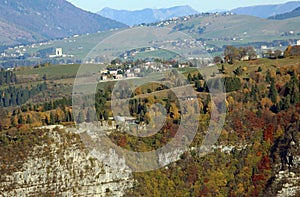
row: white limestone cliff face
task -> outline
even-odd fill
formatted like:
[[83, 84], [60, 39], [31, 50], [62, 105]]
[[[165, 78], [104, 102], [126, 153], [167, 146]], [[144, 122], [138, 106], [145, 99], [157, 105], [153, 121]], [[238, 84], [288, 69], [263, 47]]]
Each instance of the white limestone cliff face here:
[[300, 177], [295, 174], [294, 172], [290, 172], [288, 170], [284, 171], [280, 171], [276, 176], [275, 182], [284, 182], [284, 184], [282, 184], [282, 189], [277, 192], [277, 196], [280, 197], [285, 197], [296, 196], [300, 189], [299, 182], [300, 184]]
[[[79, 139], [72, 139], [71, 136], [68, 140], [64, 139], [69, 135], [61, 135], [61, 131], [53, 131], [56, 129], [50, 128], [48, 135], [53, 139], [51, 145], [46, 145], [33, 147], [31, 154], [24, 163], [21, 170], [5, 175], [4, 181], [0, 182], [0, 196], [40, 196], [44, 194], [51, 194], [54, 196], [123, 196], [126, 189], [132, 188], [133, 182], [132, 173], [119, 156], [115, 153], [101, 153], [97, 152], [103, 160], [97, 159], [83, 147]], [[111, 167], [118, 161], [122, 168]]]
[[169, 152], [163, 153], [159, 153], [158, 155], [159, 165], [161, 166], [165, 166], [171, 163], [179, 160], [181, 155], [184, 153], [184, 150], [180, 149], [176, 149], [174, 150]]

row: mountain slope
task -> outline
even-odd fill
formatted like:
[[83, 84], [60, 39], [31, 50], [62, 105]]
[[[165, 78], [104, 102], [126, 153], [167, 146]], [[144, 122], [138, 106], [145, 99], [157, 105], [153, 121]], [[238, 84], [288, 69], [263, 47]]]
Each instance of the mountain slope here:
[[[116, 28], [126, 27], [126, 25], [120, 23], [80, 9], [74, 6], [70, 3], [64, 0], [26, 0], [22, 1], [14, 0], [0, 0], [0, 17], [1, 21], [10, 25], [14, 26], [23, 31], [33, 35], [33, 40], [50, 39], [70, 36], [70, 35], [101, 31]], [[12, 38], [12, 41], [18, 43], [18, 40]], [[4, 34], [9, 33], [5, 31]], [[16, 38], [16, 35], [12, 36]]]
[[282, 14], [277, 15], [270, 17], [269, 18], [269, 19], [282, 20], [288, 19], [291, 18], [299, 17], [300, 15], [300, 7], [299, 7], [294, 10], [290, 12]]
[[131, 26], [143, 23], [149, 23], [156, 22], [164, 20], [175, 17], [185, 16], [190, 15], [197, 14], [198, 12], [190, 7], [191, 6], [177, 6], [175, 7], [163, 9], [146, 9], [133, 11], [123, 10], [117, 10], [109, 8], [105, 8], [98, 12], [99, 15], [109, 18], [126, 24]]
[[[273, 42], [274, 40], [278, 40], [286, 42], [291, 42], [290, 39], [299, 39], [300, 27], [300, 17], [285, 20], [277, 21], [256, 17], [244, 15], [240, 15], [222, 16], [216, 14], [212, 14], [209, 16], [200, 16], [192, 17], [188, 21], [180, 20], [172, 23], [172, 22], [165, 23], [167, 27], [182, 31], [194, 37], [205, 41], [221, 47], [225, 45], [238, 45], [261, 42]], [[287, 36], [283, 36], [284, 32], [289, 32], [294, 31], [294, 35]]]
[[273, 16], [277, 14], [281, 14], [289, 12], [300, 6], [300, 1], [293, 1], [282, 4], [274, 5], [264, 5], [245, 7], [237, 8], [232, 10], [232, 12], [237, 14], [244, 15], [257, 16], [255, 17], [267, 18]]
[[42, 37], [35, 33], [30, 33], [25, 31], [18, 28], [13, 25], [11, 25], [2, 21], [0, 21], [0, 33], [1, 31], [0, 38], [0, 45], [4, 45], [18, 43], [22, 43], [33, 42], [37, 40], [38, 39], [42, 39]]
[[[294, 43], [294, 40], [298, 40], [300, 32], [300, 17], [277, 21], [271, 20], [250, 16], [243, 15], [221, 16], [216, 14], [212, 14], [209, 16], [192, 16], [189, 20], [184, 20], [184, 17], [175, 21], [172, 20], [164, 22], [163, 21], [164, 27], [171, 28], [177, 31], [179, 30], [197, 39], [202, 40], [209, 46], [206, 48], [214, 47], [214, 50], [222, 50], [223, 45], [251, 45], [260, 48], [260, 45], [269, 45], [266, 43], [274, 43], [274, 45], [281, 45], [286, 46]], [[25, 47], [28, 53], [33, 54], [38, 54], [39, 50], [45, 50], [51, 48], [63, 48], [64, 54], [73, 54], [75, 59], [84, 59], [90, 50], [94, 48], [96, 44], [111, 35], [116, 34], [123, 30], [117, 30], [110, 32], [105, 32], [69, 38], [65, 40], [58, 40], [50, 41], [48, 45], [32, 48], [28, 46]], [[295, 31], [295, 35], [282, 36], [283, 32]], [[13, 49], [11, 50], [6, 50], [6, 54], [13, 54], [17, 50]], [[161, 22], [154, 25], [159, 25], [161, 28]], [[123, 43], [119, 43], [121, 48]]]

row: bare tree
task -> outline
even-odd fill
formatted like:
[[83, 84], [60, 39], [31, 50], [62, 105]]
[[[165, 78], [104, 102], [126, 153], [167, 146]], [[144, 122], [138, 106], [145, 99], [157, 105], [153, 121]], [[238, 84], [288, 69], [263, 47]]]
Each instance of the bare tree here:
[[274, 51], [275, 58], [279, 58], [281, 56], [282, 52], [282, 51], [278, 49]]
[[215, 56], [213, 60], [215, 64], [219, 64], [223, 62], [222, 58], [220, 57], [222, 56]]
[[247, 47], [247, 53], [249, 57], [250, 60], [257, 59], [257, 55], [255, 50], [252, 46], [248, 46], [250, 47]]
[[225, 49], [224, 53], [225, 59], [226, 62], [230, 63], [234, 63], [235, 60], [239, 59], [239, 51], [236, 47], [232, 46], [227, 46]]

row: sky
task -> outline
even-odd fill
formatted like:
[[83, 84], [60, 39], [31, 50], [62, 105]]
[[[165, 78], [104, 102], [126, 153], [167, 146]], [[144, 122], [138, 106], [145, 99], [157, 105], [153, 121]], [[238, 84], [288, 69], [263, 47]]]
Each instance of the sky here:
[[97, 12], [106, 7], [117, 9], [133, 10], [137, 10], [145, 8], [166, 8], [181, 5], [188, 5], [200, 12], [210, 11], [215, 10], [230, 10], [234, 8], [254, 5], [273, 4], [278, 4], [287, 2], [287, 0], [184, 0], [186, 1], [180, 0], [123, 0], [67, 0], [70, 2], [80, 8], [93, 12]]

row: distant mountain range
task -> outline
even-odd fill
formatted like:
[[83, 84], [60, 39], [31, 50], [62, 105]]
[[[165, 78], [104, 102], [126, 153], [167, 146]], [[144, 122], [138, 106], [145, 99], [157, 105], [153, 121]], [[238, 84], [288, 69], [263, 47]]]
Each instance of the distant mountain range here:
[[98, 12], [99, 15], [115, 20], [128, 25], [131, 26], [140, 24], [145, 23], [151, 23], [160, 21], [175, 17], [178, 17], [190, 15], [197, 14], [198, 12], [189, 6], [175, 6], [177, 7], [173, 7], [164, 9], [146, 9], [133, 11], [123, 10], [117, 10], [109, 8], [105, 8]]
[[281, 14], [293, 11], [295, 8], [300, 7], [300, 1], [293, 1], [282, 4], [274, 5], [261, 5], [248, 7], [244, 7], [233, 9], [232, 12], [241, 15], [247, 15], [259, 17], [263, 18], [267, 18], [272, 16]]
[[64, 0], [21, 0], [23, 1], [15, 0], [0, 0], [0, 29], [1, 33], [0, 38], [0, 45], [4, 45], [21, 44], [31, 42], [36, 42], [41, 40], [45, 40], [65, 37], [76, 34], [90, 33], [107, 30], [115, 28], [121, 28], [126, 27], [126, 25], [98, 15], [90, 12], [85, 11], [76, 7], [70, 3]]
[[[132, 11], [126, 10], [118, 10], [110, 8], [105, 8], [98, 12], [97, 13], [102, 16], [108, 18], [112, 19], [131, 26], [140, 24], [145, 23], [147, 24], [162, 21], [171, 18], [191, 15], [198, 14], [198, 12], [189, 6], [178, 6], [174, 7], [161, 9], [149, 9], [149, 8], [141, 10]], [[229, 11], [239, 15], [246, 15], [258, 17], [263, 18], [268, 18], [276, 16], [283, 19], [287, 16], [281, 16], [279, 15], [291, 12], [296, 8], [300, 6], [300, 1], [293, 1], [282, 4], [272, 5], [261, 5], [246, 7], [241, 7]], [[213, 10], [209, 12], [223, 12], [226, 10]], [[294, 12], [287, 15], [289, 16], [294, 15], [298, 15]]]
[[[0, 48], [9, 45], [26, 44], [32, 42], [62, 38], [77, 34], [93, 33], [99, 31], [106, 31], [112, 29], [125, 28], [137, 24], [159, 22], [170, 18], [198, 14], [198, 12], [189, 6], [179, 6], [162, 9], [148, 9], [133, 11], [121, 10], [117, 10], [109, 8], [105, 8], [96, 14], [78, 8], [65, 0], [0, 0]], [[300, 7], [300, 1], [294, 1], [283, 4], [275, 5], [264, 5], [240, 8], [235, 9], [231, 11], [237, 14], [254, 16], [263, 18], [284, 19], [300, 16], [300, 9], [294, 9]], [[292, 27], [288, 30], [298, 29]], [[205, 28], [196, 26], [202, 30]], [[247, 24], [247, 20], [242, 22]], [[276, 25], [274, 28], [277, 29]], [[280, 31], [285, 32], [285, 30]]]
[[300, 15], [300, 7], [299, 7], [294, 10], [290, 12], [282, 14], [276, 15], [268, 18], [270, 19], [279, 20], [283, 20], [291, 18], [299, 17]]

